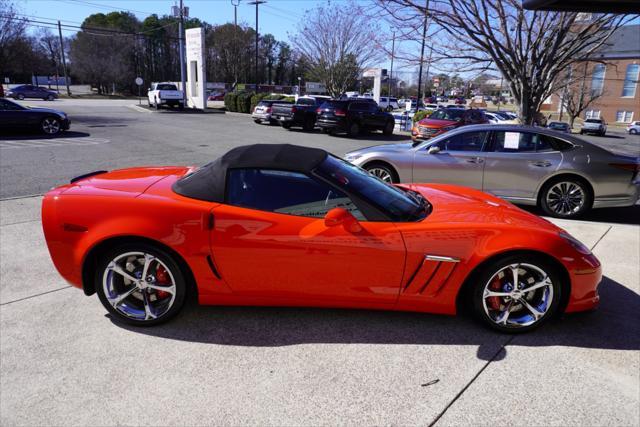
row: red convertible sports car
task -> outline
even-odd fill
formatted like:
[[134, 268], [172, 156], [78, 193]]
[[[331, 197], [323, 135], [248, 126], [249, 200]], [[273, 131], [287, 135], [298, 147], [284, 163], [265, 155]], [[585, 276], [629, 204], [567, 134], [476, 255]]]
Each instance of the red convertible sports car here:
[[337, 307], [400, 310], [453, 314], [466, 305], [487, 325], [501, 331], [516, 332], [531, 330], [558, 313], [593, 309], [600, 300], [596, 289], [601, 279], [601, 265], [589, 249], [561, 229], [496, 197], [469, 188], [432, 184], [390, 185], [321, 149], [284, 145], [260, 144], [236, 148], [203, 167], [151, 167], [95, 172], [72, 179], [70, 184], [53, 189], [44, 196], [42, 211], [44, 233], [54, 264], [63, 277], [88, 295], [97, 293], [104, 306], [115, 318], [138, 325], [153, 325], [167, 320], [179, 312], [188, 296], [197, 298], [201, 304]]

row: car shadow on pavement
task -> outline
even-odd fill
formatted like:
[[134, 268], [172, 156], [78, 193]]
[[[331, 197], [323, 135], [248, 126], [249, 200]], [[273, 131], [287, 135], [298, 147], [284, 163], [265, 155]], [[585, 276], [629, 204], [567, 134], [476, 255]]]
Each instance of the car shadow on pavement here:
[[77, 138], [88, 137], [91, 135], [85, 132], [69, 131], [64, 131], [59, 133], [55, 135], [47, 135], [37, 131], [20, 131], [9, 130], [3, 131], [0, 135], [0, 141], [9, 139], [14, 140], [31, 140], [40, 139], [44, 140], [57, 139], [62, 139]]
[[[640, 205], [636, 205], [631, 207], [611, 208], [594, 209], [585, 214], [584, 216], [576, 219], [580, 221], [610, 223], [636, 225], [640, 225]], [[543, 216], [546, 215], [539, 207], [519, 205], [517, 206], [529, 212], [539, 216]]]
[[[505, 358], [508, 350], [499, 352], [500, 347], [511, 340], [511, 336], [492, 331], [478, 324], [467, 315], [445, 316], [417, 313], [385, 311], [302, 308], [253, 307], [187, 306], [179, 316], [166, 324], [153, 327], [137, 327], [121, 323], [108, 316], [115, 325], [133, 332], [169, 339], [220, 345], [263, 347], [273, 347], [317, 343], [354, 344], [450, 345], [478, 345], [477, 357], [482, 360], [493, 360]], [[605, 277], [600, 287], [601, 307], [593, 312], [563, 315], [533, 332], [515, 337], [509, 345], [532, 346], [563, 346], [587, 348], [625, 350], [640, 350], [640, 296], [614, 280]]]

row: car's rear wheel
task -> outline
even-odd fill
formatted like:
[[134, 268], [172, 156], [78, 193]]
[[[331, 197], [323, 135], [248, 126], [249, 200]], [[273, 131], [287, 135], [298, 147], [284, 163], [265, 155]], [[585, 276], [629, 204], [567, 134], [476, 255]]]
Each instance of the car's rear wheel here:
[[47, 117], [41, 121], [41, 129], [45, 134], [49, 135], [53, 135], [58, 134], [61, 130], [61, 126], [60, 122], [57, 118], [53, 117]]
[[54, 96], [50, 94], [51, 95], [48, 95], [45, 99], [45, 100], [50, 101], [54, 101], [55, 97]]
[[360, 133], [360, 125], [356, 122], [352, 122], [348, 129], [348, 136], [351, 137], [357, 137]]
[[635, 129], [632, 129], [628, 132], [631, 134], [635, 135], [639, 132]]
[[390, 183], [398, 183], [399, 181], [398, 175], [392, 167], [386, 164], [382, 163], [372, 163], [365, 165], [364, 169], [368, 171], [371, 175], [375, 176], [385, 182]]
[[261, 124], [261, 120], [257, 119], [254, 119], [254, 123], [259, 124]]
[[284, 129], [290, 129], [291, 127], [291, 123], [286, 122], [282, 122], [282, 124], [281, 124]]
[[553, 316], [557, 311], [563, 296], [562, 276], [554, 265], [540, 256], [512, 255], [495, 261], [486, 266], [476, 278], [476, 283], [472, 293], [474, 314], [486, 325], [502, 332], [527, 332], [540, 326]]
[[315, 127], [315, 120], [311, 117], [306, 118], [303, 125], [303, 130], [309, 132], [313, 131]]
[[383, 128], [383, 133], [385, 136], [389, 136], [393, 134], [394, 126], [394, 122], [390, 120], [385, 124], [384, 130]]
[[95, 279], [95, 286], [101, 303], [117, 319], [133, 325], [155, 325], [166, 321], [177, 314], [184, 304], [186, 293], [186, 284], [184, 276], [175, 260], [167, 253], [153, 246], [145, 244], [124, 244], [106, 253], [99, 261]]
[[573, 218], [581, 216], [588, 211], [591, 207], [593, 199], [590, 188], [583, 180], [572, 177], [562, 177], [552, 180], [545, 184], [542, 190], [540, 198], [540, 206], [545, 213], [551, 216], [559, 218]]

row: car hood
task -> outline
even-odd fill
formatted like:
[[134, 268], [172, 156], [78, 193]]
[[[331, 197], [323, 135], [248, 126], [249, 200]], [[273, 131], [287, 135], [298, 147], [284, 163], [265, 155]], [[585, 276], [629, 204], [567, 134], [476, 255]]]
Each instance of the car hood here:
[[429, 127], [435, 128], [439, 128], [447, 126], [455, 125], [459, 122], [450, 120], [432, 119], [430, 119], [426, 118], [428, 119], [423, 119], [418, 122], [419, 125]]
[[106, 172], [97, 172], [85, 178], [81, 177], [75, 178], [71, 184], [66, 187], [64, 194], [84, 194], [103, 195], [117, 193], [121, 196], [128, 197], [135, 197], [143, 193], [154, 184], [166, 177], [173, 175], [182, 176], [191, 170], [189, 167], [175, 166], [167, 166], [163, 167], [141, 167], [122, 169]]
[[345, 158], [355, 155], [364, 155], [370, 153], [397, 153], [406, 152], [413, 147], [412, 143], [398, 143], [396, 144], [386, 144], [367, 147], [350, 152], [346, 154]]
[[441, 184], [408, 184], [407, 187], [422, 194], [432, 205], [432, 211], [428, 217], [428, 222], [457, 223], [479, 223], [508, 225], [534, 228], [538, 230], [544, 230], [555, 232], [562, 230], [549, 221], [527, 212], [506, 201], [484, 192], [461, 186]]
[[66, 116], [66, 113], [62, 112], [63, 111], [47, 108], [42, 108], [38, 107], [34, 108], [29, 107], [28, 110], [30, 111], [44, 113], [56, 114], [62, 116]]

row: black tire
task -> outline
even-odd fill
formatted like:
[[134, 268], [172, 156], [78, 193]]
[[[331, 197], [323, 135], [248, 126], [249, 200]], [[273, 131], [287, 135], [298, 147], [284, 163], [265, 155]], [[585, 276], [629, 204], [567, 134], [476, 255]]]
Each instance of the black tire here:
[[[486, 326], [495, 330], [505, 333], [521, 333], [528, 332], [541, 326], [557, 314], [565, 295], [563, 294], [568, 287], [564, 282], [565, 276], [556, 265], [540, 255], [532, 254], [515, 254], [502, 257], [487, 264], [470, 278], [473, 282], [471, 292], [467, 293], [471, 298], [471, 305], [474, 316]], [[504, 283], [495, 283], [496, 275], [504, 269], [508, 272], [514, 271], [511, 267], [517, 265], [519, 286], [533, 286], [529, 281], [533, 280], [533, 284], [542, 282], [543, 275], [529, 266], [535, 267], [545, 273], [551, 283], [545, 287], [526, 293], [521, 293], [518, 298], [488, 296], [485, 301], [485, 290], [491, 290], [490, 286], [498, 286], [497, 292], [507, 292], [512, 281], [507, 273], [503, 277]], [[498, 308], [507, 307], [510, 299], [513, 311], [505, 318], [505, 324], [501, 324], [499, 313], [505, 313]], [[544, 314], [538, 317], [523, 304], [523, 300], [542, 314], [541, 306], [545, 309]], [[546, 297], [552, 299], [543, 304], [546, 291]]]
[[44, 133], [48, 135], [56, 135], [60, 133], [62, 129], [61, 128], [61, 123], [59, 119], [53, 116], [48, 116], [43, 119], [40, 124], [40, 130]]
[[638, 133], [636, 129], [632, 129], [628, 132], [631, 134], [636, 135]]
[[580, 135], [583, 135], [584, 133], [584, 132], [582, 129], [580, 132]]
[[329, 134], [331, 130], [328, 128], [320, 128], [321, 132], [321, 133], [325, 134]]
[[[380, 170], [385, 172], [390, 176], [391, 181], [385, 180], [386, 182], [395, 183], [399, 183], [400, 181], [399, 177], [397, 173], [394, 168], [389, 165], [385, 163], [379, 162], [373, 162], [365, 165], [364, 169], [371, 173], [376, 170]], [[373, 173], [373, 175], [378, 177], [384, 180], [382, 175], [377, 173]]]
[[[131, 243], [118, 246], [106, 252], [98, 261], [94, 282], [95, 289], [101, 302], [108, 312], [117, 320], [129, 324], [139, 326], [151, 326], [166, 322], [178, 314], [184, 305], [187, 294], [187, 285], [185, 277], [178, 264], [169, 253], [152, 245], [144, 243]], [[108, 266], [110, 262], [120, 256], [130, 252], [140, 252], [151, 255], [161, 261], [169, 270], [175, 282], [175, 297], [172, 304], [168, 310], [156, 318], [147, 320], [130, 317], [117, 310], [109, 302], [103, 284], [103, 279]], [[136, 298], [139, 304], [140, 299]], [[133, 295], [128, 298], [134, 298]]]
[[15, 97], [19, 100], [24, 100], [25, 98], [23, 94], [19, 94]]
[[315, 126], [315, 120], [313, 117], [309, 117], [305, 119], [303, 126], [303, 130], [307, 132], [311, 132], [314, 130]]
[[388, 136], [392, 135], [393, 134], [394, 126], [394, 122], [390, 120], [385, 124], [385, 126], [382, 131], [383, 135]]
[[349, 126], [347, 133], [348, 133], [348, 136], [353, 138], [358, 137], [359, 134], [361, 129], [359, 124], [356, 122], [352, 122]]
[[160, 109], [160, 105], [158, 103], [156, 98], [154, 98], [154, 107], [157, 111], [158, 110]]
[[281, 125], [284, 129], [291, 129], [292, 125], [290, 122], [282, 122]]
[[[584, 179], [573, 176], [561, 176], [551, 179], [545, 183], [540, 192], [538, 203], [540, 207], [547, 215], [558, 218], [577, 218], [583, 215], [591, 209], [593, 202], [593, 193], [590, 185]], [[554, 204], [551, 200], [557, 199], [557, 197], [549, 194], [556, 185], [561, 183], [571, 184], [578, 186], [583, 196], [583, 201], [581, 206], [576, 210], [571, 209], [571, 213], [565, 213], [558, 211], [557, 204]]]
[[185, 107], [183, 103], [179, 103], [178, 105], [178, 109], [181, 111], [184, 110]]
[[55, 99], [56, 98], [52, 95], [48, 95], [45, 99], [45, 100], [50, 101], [54, 101]]
[[257, 119], [254, 119], [254, 123], [259, 124], [261, 124], [261, 120]]

